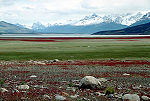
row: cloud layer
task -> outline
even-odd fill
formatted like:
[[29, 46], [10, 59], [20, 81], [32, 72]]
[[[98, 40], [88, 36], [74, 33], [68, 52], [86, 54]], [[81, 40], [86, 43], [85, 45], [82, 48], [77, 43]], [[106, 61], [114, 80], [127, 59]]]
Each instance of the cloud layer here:
[[150, 0], [0, 0], [0, 20], [8, 21], [9, 22], [14, 23], [18, 23], [25, 24], [29, 25], [35, 22], [39, 21], [45, 24], [48, 23], [62, 22], [66, 20], [73, 19], [78, 19], [84, 16], [93, 13], [102, 14], [113, 14], [128, 13], [132, 13], [142, 11], [149, 11], [150, 9], [149, 4], [150, 6]]

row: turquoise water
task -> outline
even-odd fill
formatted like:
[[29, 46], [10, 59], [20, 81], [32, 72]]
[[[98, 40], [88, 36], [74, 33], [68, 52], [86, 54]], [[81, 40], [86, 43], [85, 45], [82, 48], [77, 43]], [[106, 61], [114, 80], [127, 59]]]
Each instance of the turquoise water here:
[[37, 35], [33, 34], [1, 34], [0, 37], [44, 37], [42, 38], [47, 37], [137, 37], [146, 36], [150, 36], [150, 35], [96, 35], [82, 34], [35, 34]]

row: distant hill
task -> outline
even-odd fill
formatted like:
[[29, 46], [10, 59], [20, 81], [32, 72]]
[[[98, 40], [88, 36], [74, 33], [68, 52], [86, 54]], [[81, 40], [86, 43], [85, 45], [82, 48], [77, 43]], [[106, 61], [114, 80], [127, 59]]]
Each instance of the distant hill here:
[[14, 24], [8, 23], [4, 21], [0, 21], [0, 33], [2, 34], [3, 33], [7, 33], [5, 34], [10, 33], [16, 33], [14, 34], [21, 33], [33, 33], [33, 31], [29, 29], [18, 26]]
[[139, 25], [131, 27], [125, 28], [126, 29], [116, 30], [106, 31], [102, 31], [92, 34], [93, 35], [150, 35], [150, 23], [146, 23], [146, 24]]
[[[114, 22], [106, 22], [98, 24], [82, 25], [78, 26], [72, 25], [67, 24], [69, 25], [61, 25], [49, 26], [44, 28], [43, 26], [38, 27], [34, 27], [37, 28], [36, 30], [32, 29], [35, 31], [39, 32], [40, 33], [74, 33], [87, 34], [91, 34], [98, 31], [111, 30], [113, 30], [125, 28], [128, 26], [124, 25], [118, 24]], [[37, 29], [39, 28], [41, 28], [41, 29]]]

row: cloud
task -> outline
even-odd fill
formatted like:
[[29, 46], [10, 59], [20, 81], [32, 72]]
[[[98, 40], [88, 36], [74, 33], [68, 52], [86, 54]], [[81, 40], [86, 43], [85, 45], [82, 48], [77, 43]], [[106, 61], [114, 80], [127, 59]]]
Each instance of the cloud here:
[[39, 21], [45, 23], [54, 23], [59, 21], [59, 22], [71, 19], [80, 19], [80, 18], [90, 14], [92, 13], [103, 14], [108, 14], [115, 13], [113, 14], [120, 13], [127, 13], [141, 11], [146, 11], [150, 10], [149, 6], [150, 2], [150, 0], [0, 0], [0, 19], [3, 20], [13, 23], [20, 23], [27, 24], [31, 24], [37, 21]]
[[133, 12], [138, 11], [149, 10], [150, 8], [149, 9], [150, 0], [83, 0], [82, 2], [82, 6], [83, 8], [97, 11], [104, 13], [104, 12], [107, 13], [122, 13]]

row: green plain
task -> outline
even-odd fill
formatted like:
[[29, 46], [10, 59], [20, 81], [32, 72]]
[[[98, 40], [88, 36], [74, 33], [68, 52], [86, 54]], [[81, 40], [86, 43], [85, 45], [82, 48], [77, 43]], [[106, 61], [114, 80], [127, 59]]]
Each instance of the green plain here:
[[148, 39], [135, 39], [139, 41], [119, 41], [119, 39], [94, 39], [86, 40], [88, 39], [84, 39], [82, 40], [70, 40], [62, 42], [35, 42], [15, 41], [0, 41], [0, 60], [50, 60], [54, 59], [65, 60], [91, 60], [108, 59], [112, 58], [117, 59], [149, 59], [150, 57], [150, 40]]

